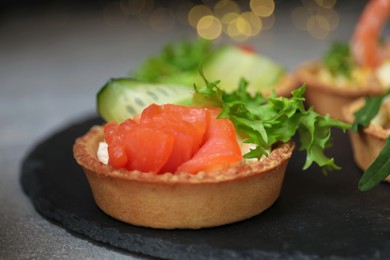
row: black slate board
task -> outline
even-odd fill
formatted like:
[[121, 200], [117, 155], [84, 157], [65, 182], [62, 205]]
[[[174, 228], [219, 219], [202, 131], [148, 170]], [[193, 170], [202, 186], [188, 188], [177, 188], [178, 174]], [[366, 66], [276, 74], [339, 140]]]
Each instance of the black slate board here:
[[304, 259], [311, 258], [390, 259], [390, 185], [382, 183], [369, 192], [359, 192], [356, 185], [362, 173], [353, 162], [348, 136], [340, 132], [334, 132], [334, 146], [329, 152], [344, 169], [324, 176], [316, 166], [303, 173], [302, 169], [304, 155], [296, 150], [289, 164], [281, 196], [273, 206], [262, 214], [245, 221], [220, 227], [200, 230], [157, 230], [132, 226], [110, 218], [97, 208], [93, 200], [85, 176], [73, 159], [72, 148], [75, 138], [84, 134], [92, 125], [101, 123], [101, 119], [93, 118], [80, 122], [60, 131], [39, 144], [28, 154], [23, 163], [21, 173], [21, 184], [37, 211], [46, 218], [54, 221], [65, 228], [95, 241], [102, 242], [110, 246], [149, 256], [174, 259], [188, 259], [217, 258], [222, 259], [241, 258]]

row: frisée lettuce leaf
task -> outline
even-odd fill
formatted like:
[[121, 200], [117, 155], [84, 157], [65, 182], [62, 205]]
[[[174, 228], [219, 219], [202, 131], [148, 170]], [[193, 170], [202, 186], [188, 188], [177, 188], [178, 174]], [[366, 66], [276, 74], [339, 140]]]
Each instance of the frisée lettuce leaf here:
[[315, 112], [311, 107], [307, 111], [304, 106], [304, 95], [306, 87], [303, 86], [293, 91], [291, 98], [282, 97], [278, 97], [274, 94], [268, 97], [263, 96], [260, 92], [254, 95], [250, 95], [247, 90], [247, 86], [248, 82], [242, 79], [237, 90], [231, 93], [227, 93], [219, 88], [219, 81], [213, 82], [209, 82], [203, 77], [205, 81], [205, 85], [199, 86], [195, 85], [194, 105], [212, 105], [223, 108], [219, 116], [221, 118], [228, 118], [232, 121], [236, 128], [238, 133], [244, 137], [244, 142], [255, 144], [255, 148], [243, 156], [246, 158], [256, 158], [260, 159], [263, 155], [268, 155], [268, 152], [274, 144], [281, 142], [288, 142], [297, 132], [301, 144], [300, 149], [306, 152], [306, 159], [303, 169], [307, 169], [314, 163], [320, 166], [325, 173], [331, 171], [340, 169], [333, 159], [325, 155], [324, 150], [330, 145], [331, 131], [333, 127], [346, 131], [350, 125], [331, 118], [328, 116], [321, 116]]

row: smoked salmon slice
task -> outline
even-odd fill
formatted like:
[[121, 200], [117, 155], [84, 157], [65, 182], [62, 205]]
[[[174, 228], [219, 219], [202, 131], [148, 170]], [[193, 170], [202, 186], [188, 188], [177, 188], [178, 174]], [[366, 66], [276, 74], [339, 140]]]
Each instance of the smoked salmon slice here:
[[145, 109], [142, 114], [134, 119], [129, 119], [120, 124], [112, 122], [105, 125], [105, 139], [108, 145], [109, 163], [115, 167], [123, 167], [129, 170], [135, 170], [160, 173], [171, 172], [181, 172], [196, 173], [200, 171], [207, 171], [221, 169], [241, 161], [242, 157], [240, 148], [237, 141], [234, 126], [230, 120], [216, 118], [220, 110], [213, 108], [198, 108], [175, 105], [157, 105], [153, 104]]
[[149, 126], [140, 124], [133, 120], [129, 119], [120, 124], [120, 125], [115, 122], [111, 122], [105, 125], [104, 129], [105, 135], [105, 139], [108, 145], [109, 163], [115, 167], [122, 168], [126, 168], [129, 170], [137, 170], [145, 172], [159, 172], [168, 160], [173, 148], [174, 138], [172, 134], [166, 131]]
[[210, 171], [223, 169], [241, 161], [242, 159], [241, 149], [237, 141], [235, 128], [231, 121], [227, 119], [218, 119], [216, 118], [220, 111], [219, 109], [209, 109], [211, 116], [209, 117], [206, 135], [205, 138], [205, 142], [192, 159], [184, 163], [177, 168], [177, 172], [183, 172], [196, 173], [200, 171]]
[[165, 124], [162, 122], [169, 120], [186, 123], [186, 126], [194, 139], [194, 146], [193, 153], [202, 145], [208, 119], [210, 115], [208, 111], [202, 108], [191, 107], [171, 104], [161, 105], [152, 104], [143, 111], [141, 115], [141, 121], [157, 120], [161, 122], [163, 127]]
[[144, 172], [160, 172], [168, 160], [173, 150], [174, 140], [174, 136], [170, 133], [166, 131], [145, 125], [140, 124], [130, 131], [126, 132], [125, 137], [125, 144], [127, 156], [128, 156], [127, 169], [134, 170], [138, 170]]

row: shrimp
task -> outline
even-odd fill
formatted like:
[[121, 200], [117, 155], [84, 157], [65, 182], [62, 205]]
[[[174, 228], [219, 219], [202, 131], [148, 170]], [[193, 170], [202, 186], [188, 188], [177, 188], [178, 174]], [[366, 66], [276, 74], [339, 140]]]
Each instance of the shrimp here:
[[367, 67], [374, 68], [381, 64], [381, 63], [386, 56], [389, 57], [390, 53], [389, 45], [386, 47], [381, 46], [379, 42], [379, 38], [383, 28], [390, 14], [390, 0], [370, 0], [367, 4], [360, 18], [356, 27], [352, 38], [351, 47], [352, 54], [358, 63], [359, 65]]

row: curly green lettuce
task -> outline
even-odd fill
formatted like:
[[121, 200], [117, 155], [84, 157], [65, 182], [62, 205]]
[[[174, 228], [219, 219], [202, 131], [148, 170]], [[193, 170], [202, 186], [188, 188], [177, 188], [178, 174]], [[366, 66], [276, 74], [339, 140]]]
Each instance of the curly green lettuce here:
[[209, 82], [204, 78], [206, 84], [203, 86], [195, 86], [194, 104], [208, 105], [212, 105], [223, 108], [219, 116], [221, 118], [229, 118], [235, 126], [238, 132], [244, 136], [244, 142], [255, 144], [256, 147], [243, 156], [246, 158], [256, 158], [260, 159], [263, 155], [268, 155], [268, 152], [274, 144], [281, 142], [288, 142], [297, 132], [301, 144], [300, 149], [306, 152], [306, 159], [303, 169], [308, 169], [314, 162], [322, 168], [325, 174], [330, 171], [341, 169], [335, 164], [334, 159], [325, 155], [324, 150], [330, 146], [331, 132], [331, 128], [338, 128], [346, 132], [350, 125], [331, 118], [328, 116], [322, 116], [318, 114], [310, 107], [307, 111], [304, 106], [304, 95], [306, 87], [304, 86], [293, 91], [291, 98], [282, 97], [278, 97], [274, 94], [268, 97], [266, 97], [259, 93], [251, 96], [247, 91], [247, 82], [242, 78], [238, 89], [232, 93], [226, 93], [218, 87], [219, 81], [213, 82]]

